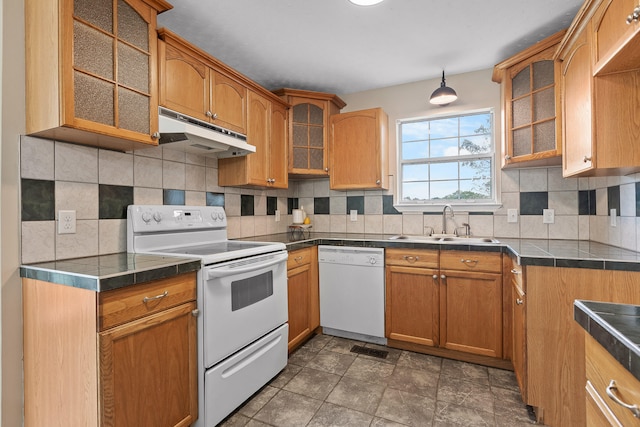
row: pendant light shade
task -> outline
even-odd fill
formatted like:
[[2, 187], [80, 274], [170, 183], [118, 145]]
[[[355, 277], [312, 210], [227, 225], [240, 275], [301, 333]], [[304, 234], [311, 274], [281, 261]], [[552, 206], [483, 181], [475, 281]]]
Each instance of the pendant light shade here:
[[432, 104], [441, 106], [445, 106], [457, 99], [457, 95], [454, 89], [446, 86], [445, 79], [445, 74], [443, 69], [442, 77], [442, 81], [440, 87], [435, 90], [432, 94], [429, 101]]

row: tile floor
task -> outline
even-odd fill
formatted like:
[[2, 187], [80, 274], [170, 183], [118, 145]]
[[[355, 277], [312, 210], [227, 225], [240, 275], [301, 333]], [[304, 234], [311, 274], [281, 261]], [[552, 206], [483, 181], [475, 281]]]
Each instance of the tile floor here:
[[[365, 426], [481, 426], [514, 427], [535, 424], [521, 400], [513, 372], [400, 350], [324, 335], [317, 335], [290, 356], [288, 366], [274, 379], [221, 424], [224, 427], [246, 426], [307, 427], [342, 426], [354, 427]], [[389, 351], [386, 359], [349, 352], [354, 344]]]

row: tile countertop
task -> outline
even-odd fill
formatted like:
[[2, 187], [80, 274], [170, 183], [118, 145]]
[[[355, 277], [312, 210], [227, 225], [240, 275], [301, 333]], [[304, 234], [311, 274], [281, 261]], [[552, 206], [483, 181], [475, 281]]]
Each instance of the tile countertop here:
[[320, 244], [380, 247], [390, 248], [395, 247], [405, 247], [450, 250], [465, 250], [503, 252], [515, 257], [520, 265], [527, 265], [615, 270], [640, 271], [640, 253], [596, 242], [575, 240], [523, 239], [498, 239], [500, 243], [489, 243], [467, 244], [461, 242], [445, 243], [405, 240], [389, 240], [394, 235], [378, 234], [336, 233], [283, 233], [246, 238], [241, 240], [270, 241], [281, 242], [285, 244], [289, 250], [293, 250]]
[[640, 381], [640, 306], [631, 305], [580, 300], [575, 300], [574, 305], [574, 319], [619, 362]]
[[150, 281], [166, 278], [200, 269], [201, 260], [192, 258], [143, 255], [128, 253], [113, 254], [23, 265], [20, 268], [20, 276], [99, 292]]

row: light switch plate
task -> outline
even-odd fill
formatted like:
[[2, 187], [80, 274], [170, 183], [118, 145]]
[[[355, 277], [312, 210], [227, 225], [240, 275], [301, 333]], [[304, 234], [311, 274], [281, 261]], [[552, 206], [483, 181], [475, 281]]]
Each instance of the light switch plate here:
[[58, 234], [72, 234], [76, 233], [76, 210], [60, 210], [58, 213]]
[[350, 210], [350, 219], [352, 222], [357, 221], [358, 210]]
[[610, 209], [610, 224], [612, 227], [616, 227], [617, 225], [617, 211], [614, 207], [614, 209]]
[[552, 209], [543, 209], [543, 223], [548, 224], [553, 224], [555, 220], [554, 217], [554, 210]]
[[516, 209], [508, 209], [507, 212], [507, 222], [510, 223], [517, 223], [518, 221], [517, 212], [519, 211]]

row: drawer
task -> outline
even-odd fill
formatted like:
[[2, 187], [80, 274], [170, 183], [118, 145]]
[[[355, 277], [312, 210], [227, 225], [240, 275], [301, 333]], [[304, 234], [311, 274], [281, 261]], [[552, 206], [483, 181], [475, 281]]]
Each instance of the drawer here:
[[622, 402], [633, 405], [640, 405], [640, 381], [636, 378], [616, 360], [596, 341], [591, 336], [587, 335], [585, 342], [586, 364], [586, 377], [599, 396], [601, 396], [606, 405], [623, 426], [640, 426], [640, 419], [634, 417], [633, 413], [616, 402], [606, 394], [606, 390], [612, 380], [615, 381], [616, 389], [612, 391]]
[[501, 253], [493, 252], [456, 251], [442, 251], [440, 257], [440, 266], [441, 270], [475, 271], [498, 273], [502, 273], [502, 264]]
[[439, 255], [439, 251], [435, 250], [413, 249], [404, 249], [393, 248], [385, 250], [385, 265], [392, 265], [418, 267], [438, 268]]
[[287, 269], [289, 270], [300, 266], [309, 264], [311, 262], [312, 252], [312, 248], [304, 248], [289, 252], [288, 256], [287, 265]]
[[181, 304], [190, 301], [196, 301], [196, 272], [181, 275], [159, 280], [98, 293], [98, 323], [99, 330], [107, 329]]

